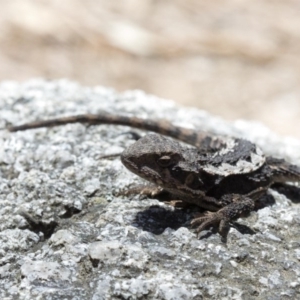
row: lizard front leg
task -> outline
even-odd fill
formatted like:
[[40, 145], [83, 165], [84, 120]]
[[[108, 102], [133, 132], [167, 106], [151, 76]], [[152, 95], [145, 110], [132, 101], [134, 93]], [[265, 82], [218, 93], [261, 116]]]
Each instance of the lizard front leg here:
[[207, 226], [215, 224], [219, 224], [219, 231], [222, 236], [225, 233], [229, 227], [229, 223], [234, 220], [238, 219], [239, 217], [246, 216], [252, 211], [254, 210], [255, 206], [255, 201], [247, 196], [243, 195], [235, 194], [230, 194], [222, 197], [224, 202], [231, 203], [216, 212], [210, 213], [203, 217], [199, 217], [192, 220], [191, 223], [192, 226], [198, 226], [196, 230], [197, 234], [204, 230]]

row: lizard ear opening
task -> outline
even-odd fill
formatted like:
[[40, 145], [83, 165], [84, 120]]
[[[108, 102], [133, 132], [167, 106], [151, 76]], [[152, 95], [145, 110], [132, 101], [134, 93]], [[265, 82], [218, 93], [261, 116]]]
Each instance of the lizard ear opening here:
[[199, 177], [192, 173], [191, 173], [186, 177], [185, 181], [185, 185], [186, 185], [191, 188], [196, 189], [200, 187], [201, 186], [203, 186], [203, 182], [202, 181]]

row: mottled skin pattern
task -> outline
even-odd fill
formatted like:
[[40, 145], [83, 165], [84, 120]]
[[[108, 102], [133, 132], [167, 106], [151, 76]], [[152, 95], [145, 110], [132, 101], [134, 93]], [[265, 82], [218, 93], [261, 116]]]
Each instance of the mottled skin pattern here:
[[[91, 125], [108, 124], [123, 125], [155, 132], [160, 134], [148, 134], [141, 138], [123, 152], [121, 156], [122, 163], [132, 172], [152, 183], [157, 187], [144, 189], [145, 193], [152, 195], [163, 190], [172, 195], [173, 199], [180, 200], [184, 202], [194, 204], [211, 212], [204, 216], [193, 219], [191, 224], [196, 227], [198, 233], [210, 225], [217, 224], [222, 235], [228, 230], [230, 222], [253, 211], [257, 200], [263, 196], [268, 188], [275, 183], [300, 181], [300, 168], [282, 160], [264, 156], [256, 145], [248, 141], [236, 138], [211, 136], [202, 131], [185, 128], [173, 125], [165, 120], [153, 120], [102, 113], [97, 115], [82, 115], [35, 122], [7, 128], [11, 132], [43, 127], [49, 127], [73, 123], [86, 123]], [[173, 137], [194, 147], [186, 146], [161, 135]]]

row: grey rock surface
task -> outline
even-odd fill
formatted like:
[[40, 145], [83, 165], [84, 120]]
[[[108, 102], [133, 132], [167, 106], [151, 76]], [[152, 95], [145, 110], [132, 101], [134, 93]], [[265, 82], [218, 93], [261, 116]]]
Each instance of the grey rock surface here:
[[[0, 299], [7, 299], [227, 299], [296, 299], [300, 297], [300, 204], [270, 189], [270, 194], [277, 200], [274, 204], [254, 212], [247, 218], [238, 220], [239, 226], [231, 228], [226, 244], [222, 242], [220, 236], [207, 230], [198, 240], [188, 222], [196, 211], [177, 209], [155, 199], [141, 199], [137, 196], [131, 197], [116, 197], [115, 193], [142, 181], [123, 167], [118, 157], [111, 159], [99, 159], [101, 155], [119, 153], [133, 142], [130, 133], [131, 128], [104, 125], [92, 126], [74, 124], [55, 128], [30, 130], [24, 132], [10, 133], [5, 130], [0, 130]], [[162, 100], [139, 91], [130, 91], [120, 94], [103, 87], [88, 88], [65, 80], [50, 82], [39, 80], [33, 80], [24, 83], [4, 82], [0, 85], [0, 127], [58, 116], [105, 111], [154, 118], [166, 118], [181, 126], [193, 127], [212, 132], [243, 137], [255, 142], [267, 153], [300, 164], [300, 142], [290, 138], [280, 138], [260, 124], [247, 122], [240, 120], [230, 124], [203, 111], [175, 106], [171, 101]], [[24, 210], [40, 221], [40, 226], [30, 227], [23, 215]]]

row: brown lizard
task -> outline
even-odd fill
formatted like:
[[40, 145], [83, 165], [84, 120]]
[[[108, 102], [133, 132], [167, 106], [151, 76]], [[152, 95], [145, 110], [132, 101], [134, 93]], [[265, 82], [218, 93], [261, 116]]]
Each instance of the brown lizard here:
[[[300, 168], [283, 160], [264, 156], [261, 150], [254, 144], [246, 140], [237, 138], [210, 135], [203, 131], [176, 126], [165, 120], [157, 120], [145, 119], [132, 116], [123, 116], [105, 113], [94, 115], [88, 114], [34, 122], [21, 125], [8, 127], [11, 132], [36, 128], [57, 126], [72, 123], [85, 123], [90, 125], [107, 124], [123, 125], [155, 132], [159, 134], [148, 134], [141, 138], [124, 151], [121, 155], [121, 159], [124, 166], [137, 175], [156, 185], [155, 191], [165, 190], [175, 198], [198, 206], [213, 212], [204, 216], [193, 219], [191, 224], [196, 227], [198, 233], [210, 225], [215, 224], [219, 225], [219, 230], [223, 235], [229, 227], [230, 222], [253, 211], [257, 200], [263, 196], [272, 184], [295, 181], [300, 181]], [[194, 147], [186, 146], [174, 140], [167, 138], [161, 135], [173, 137]], [[153, 189], [149, 188], [146, 193], [153, 193]]]

